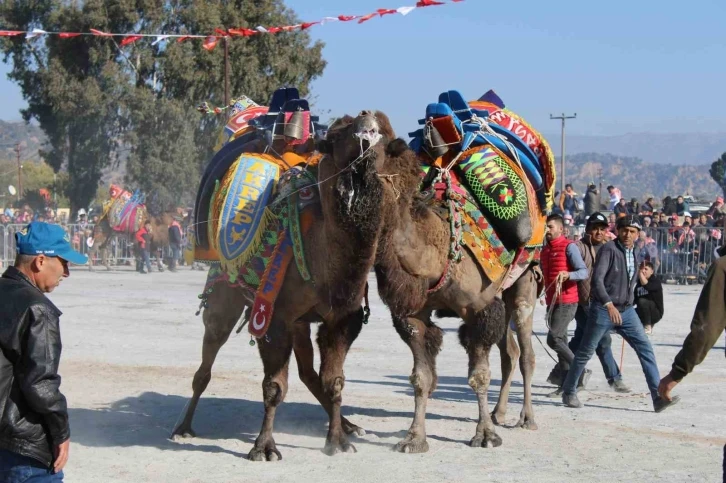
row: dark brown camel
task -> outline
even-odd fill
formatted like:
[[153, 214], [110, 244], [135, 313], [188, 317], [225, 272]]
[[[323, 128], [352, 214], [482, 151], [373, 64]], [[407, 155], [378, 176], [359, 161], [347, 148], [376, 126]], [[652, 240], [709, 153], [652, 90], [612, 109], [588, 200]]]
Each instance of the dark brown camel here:
[[[108, 259], [108, 244], [114, 238], [124, 238], [130, 246], [135, 246], [134, 233], [118, 233], [113, 231], [107, 216], [103, 216], [94, 226], [92, 237], [93, 242], [92, 257], [98, 254], [107, 270], [111, 269]], [[151, 255], [157, 254], [157, 267], [159, 271], [163, 271], [162, 258], [159, 254], [160, 251], [169, 245], [168, 234], [168, 227], [172, 220], [172, 213], [164, 213], [160, 216], [151, 216], [147, 215], [143, 217], [144, 220], [149, 219], [152, 225], [151, 242]], [[93, 271], [93, 264], [89, 262], [89, 270]]]
[[[367, 275], [373, 265], [381, 222], [382, 187], [376, 173], [376, 162], [384, 161], [383, 148], [392, 135], [388, 121], [380, 122], [372, 113], [363, 111], [356, 119], [347, 116], [332, 126], [322, 149], [328, 153], [319, 163], [318, 174], [321, 202], [311, 229], [304, 237], [307, 263], [315, 283], [306, 283], [293, 265], [288, 271], [276, 303], [272, 322], [266, 337], [259, 340], [257, 345], [263, 361], [265, 376], [262, 384], [265, 415], [261, 431], [248, 457], [257, 461], [281, 459], [272, 434], [275, 411], [287, 393], [289, 357], [294, 350], [301, 379], [329, 414], [330, 422], [324, 452], [330, 455], [340, 452], [354, 452], [355, 448], [347, 440], [346, 433], [362, 433], [361, 429], [342, 418], [340, 412], [344, 384], [343, 365], [349, 348], [361, 330], [364, 314], [361, 304], [365, 292]], [[193, 388], [194, 394], [181, 424], [174, 430], [173, 435], [193, 435], [191, 424], [196, 404], [211, 378], [211, 369], [217, 354], [245, 309], [252, 304], [252, 294], [218, 283], [209, 295], [208, 306], [204, 311], [205, 332], [201, 365], [194, 377]], [[314, 370], [310, 322], [321, 322], [317, 339], [321, 356], [320, 376]], [[370, 143], [380, 135], [384, 136], [381, 142]], [[345, 144], [342, 139], [355, 140]]]
[[[383, 225], [375, 266], [380, 296], [390, 309], [395, 329], [413, 352], [414, 364], [411, 380], [415, 395], [415, 411], [414, 420], [406, 438], [396, 445], [396, 450], [403, 452], [424, 452], [428, 450], [425, 427], [426, 404], [437, 383], [435, 360], [442, 344], [442, 331], [430, 320], [434, 310], [454, 311], [463, 321], [459, 334], [460, 341], [469, 356], [469, 384], [478, 396], [479, 418], [475, 434], [470, 443], [474, 447], [500, 446], [502, 442], [496, 431], [488, 409], [487, 392], [490, 383], [489, 354], [492, 345], [500, 341], [506, 333], [505, 304], [497, 293], [498, 285], [491, 282], [467, 252], [461, 262], [448, 264], [451, 231], [448, 223], [419, 199], [420, 169], [418, 159], [402, 140], [395, 140], [387, 147], [388, 157], [380, 174], [384, 186]], [[521, 295], [527, 286], [523, 281], [521, 288], [513, 287], [512, 294]], [[441, 283], [443, 273], [448, 277]]]

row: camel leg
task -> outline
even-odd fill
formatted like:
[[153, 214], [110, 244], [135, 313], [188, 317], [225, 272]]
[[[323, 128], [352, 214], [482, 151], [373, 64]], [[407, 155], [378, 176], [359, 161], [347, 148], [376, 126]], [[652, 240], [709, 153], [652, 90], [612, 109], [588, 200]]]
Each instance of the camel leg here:
[[318, 341], [321, 357], [321, 368], [320, 372], [323, 391], [332, 404], [330, 415], [329, 429], [324, 449], [324, 453], [330, 456], [342, 452], [349, 453], [356, 452], [355, 447], [349, 443], [343, 430], [341, 414], [342, 396], [345, 380], [343, 368], [347, 352], [361, 330], [363, 321], [363, 310], [362, 308], [334, 323], [324, 323], [320, 328], [318, 334]]
[[250, 461], [277, 461], [283, 458], [277, 448], [273, 436], [273, 427], [276, 410], [285, 398], [288, 388], [289, 361], [292, 350], [292, 334], [288, 332], [282, 319], [273, 316], [273, 320], [266, 336], [258, 341], [259, 352], [263, 363], [265, 374], [262, 385], [263, 398], [265, 413], [261, 430], [252, 449], [247, 456]]
[[[298, 322], [293, 325], [293, 348], [297, 363], [300, 381], [302, 381], [319, 402], [329, 416], [332, 414], [332, 403], [323, 390], [321, 380], [314, 367], [314, 352], [311, 337], [310, 324]], [[343, 417], [342, 422], [343, 431], [347, 434], [354, 434], [358, 436], [364, 436], [366, 431], [352, 423]]]
[[196, 437], [192, 428], [192, 422], [197, 405], [202, 394], [207, 387], [211, 379], [211, 370], [217, 355], [222, 346], [226, 343], [232, 330], [242, 314], [245, 305], [240, 302], [241, 297], [234, 295], [235, 289], [219, 283], [213, 290], [208, 299], [209, 305], [203, 312], [203, 320], [205, 328], [202, 351], [202, 361], [194, 376], [192, 385], [193, 395], [187, 407], [183, 420], [173, 431], [171, 436], [174, 440], [178, 437]]
[[435, 389], [437, 384], [436, 359], [443, 341], [443, 334], [440, 328], [430, 321], [430, 312], [418, 314], [414, 317], [400, 318], [394, 317], [394, 326], [399, 335], [407, 344], [413, 353], [414, 365], [410, 380], [414, 389], [415, 399], [415, 408], [414, 419], [406, 437], [394, 446], [395, 451], [406, 453], [422, 453], [427, 452], [429, 448], [426, 438], [425, 422], [427, 403], [428, 399]]
[[506, 327], [504, 303], [499, 299], [494, 299], [491, 304], [484, 309], [465, 319], [464, 324], [460, 327], [459, 336], [461, 344], [465, 347], [469, 358], [469, 374], [468, 381], [477, 396], [479, 409], [479, 418], [475, 435], [470, 442], [471, 447], [499, 447], [502, 443], [501, 438], [496, 434], [495, 427], [490, 415], [488, 407], [488, 390], [491, 378], [489, 363], [489, 354], [492, 346], [503, 337]]
[[517, 426], [526, 429], [535, 430], [539, 429], [534, 418], [534, 412], [532, 402], [532, 389], [531, 385], [535, 368], [535, 355], [532, 340], [534, 305], [537, 295], [533, 293], [533, 298], [530, 305], [525, 303], [519, 304], [515, 314], [515, 323], [517, 327], [517, 337], [521, 351], [520, 362], [520, 369], [523, 377], [524, 395], [524, 402]]
[[[500, 425], [504, 423], [506, 415], [508, 403], [508, 399], [516, 367], [516, 362], [520, 356], [520, 351], [515, 339], [514, 334], [508, 326], [505, 335], [497, 344], [500, 352], [502, 381], [499, 398], [491, 416], [495, 425]], [[509, 321], [511, 317], [510, 312], [510, 307], [507, 305], [507, 311], [506, 320]]]

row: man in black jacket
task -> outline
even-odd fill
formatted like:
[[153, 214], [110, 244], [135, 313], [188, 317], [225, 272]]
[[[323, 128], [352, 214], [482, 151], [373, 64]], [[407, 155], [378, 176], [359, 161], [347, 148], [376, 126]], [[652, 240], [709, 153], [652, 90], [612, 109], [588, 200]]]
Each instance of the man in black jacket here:
[[658, 395], [658, 386], [660, 378], [654, 352], [633, 306], [639, 261], [634, 245], [641, 227], [632, 216], [624, 216], [617, 221], [618, 239], [604, 245], [597, 254], [592, 277], [590, 313], [582, 340], [563, 385], [563, 402], [567, 407], [579, 408], [583, 406], [577, 397], [576, 388], [577, 382], [605, 332], [615, 329], [631, 346], [638, 356], [651, 393], [655, 412], [659, 412], [677, 402], [676, 398], [668, 401]]
[[43, 293], [52, 292], [69, 273], [68, 263], [85, 264], [88, 258], [72, 250], [68, 236], [60, 226], [34, 222], [16, 234], [17, 255], [14, 266], [8, 268], [0, 279], [0, 474], [4, 481], [63, 481], [62, 470], [68, 460], [70, 437], [66, 400], [59, 388], [61, 379], [57, 372], [61, 350], [59, 323], [60, 312]]

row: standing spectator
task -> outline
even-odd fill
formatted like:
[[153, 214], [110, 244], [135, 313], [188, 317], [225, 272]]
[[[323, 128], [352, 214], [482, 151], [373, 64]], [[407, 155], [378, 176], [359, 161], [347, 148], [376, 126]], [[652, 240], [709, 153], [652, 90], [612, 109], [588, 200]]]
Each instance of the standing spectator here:
[[[577, 281], [587, 278], [588, 272], [577, 246], [563, 235], [564, 225], [562, 217], [558, 215], [550, 215], [547, 220], [546, 244], [541, 255], [542, 268], [546, 289], [545, 298], [546, 298], [549, 330], [547, 337], [547, 343], [558, 355], [558, 365], [560, 374], [566, 374], [574, 356], [567, 344], [567, 333], [568, 325], [574, 318], [578, 302], [578, 287]], [[583, 377], [582, 386], [586, 385], [589, 374]], [[553, 395], [559, 395], [560, 391], [556, 391]], [[558, 381], [564, 379], [559, 375]]]
[[713, 220], [708, 218], [710, 217], [705, 213], [701, 213], [698, 218], [699, 224], [700, 225], [704, 227], [713, 227]]
[[171, 272], [176, 272], [177, 270], [176, 266], [181, 254], [182, 238], [182, 230], [180, 225], [176, 219], [173, 218], [168, 228], [169, 243], [172, 253], [171, 262], [170, 260], [169, 268]]
[[34, 222], [15, 235], [17, 254], [14, 265], [7, 269], [0, 280], [0, 309], [2, 324], [0, 332], [0, 405], [3, 409], [0, 413], [0, 476], [4, 481], [23, 482], [63, 481], [63, 469], [68, 461], [70, 442], [70, 432], [66, 399], [59, 389], [61, 381], [58, 371], [61, 353], [61, 344], [59, 318], [61, 313], [45, 295], [57, 288], [63, 279], [69, 277], [68, 263], [86, 264], [87, 258], [72, 250], [61, 226]]
[[648, 216], [652, 216], [654, 213], [654, 199], [653, 197], [649, 197], [646, 201], [646, 202], [641, 205], [640, 214], [643, 215]]
[[613, 212], [616, 216], [616, 218], [622, 216], [627, 215], [629, 214], [629, 210], [625, 199], [621, 198], [618, 203], [614, 206], [613, 211]]
[[671, 198], [670, 196], [666, 196], [663, 200], [662, 204], [663, 208], [663, 212], [667, 215], [670, 216], [677, 213], [677, 206], [676, 201]]
[[628, 215], [635, 216], [639, 215], [640, 209], [640, 207], [637, 198], [631, 198], [631, 200], [627, 205]]
[[[586, 327], [591, 297], [591, 275], [597, 252], [607, 241], [608, 224], [604, 214], [595, 211], [588, 219], [585, 232], [581, 240], [576, 243], [588, 271], [588, 277], [578, 283], [578, 292], [579, 302], [575, 316], [576, 324], [576, 329], [573, 337], [568, 344], [571, 351], [575, 354], [579, 347]], [[614, 359], [611, 348], [612, 342], [610, 333], [606, 332], [600, 340], [595, 350], [609, 385], [615, 391], [621, 393], [627, 393], [631, 390], [622, 382], [622, 375]]]
[[647, 335], [652, 334], [653, 326], [664, 316], [663, 292], [660, 280], [654, 276], [654, 266], [650, 261], [646, 261], [641, 264], [638, 273], [638, 280], [635, 290], [635, 297], [636, 311]]
[[[137, 231], [135, 237], [136, 244], [139, 257], [137, 259], [136, 270], [143, 275], [151, 272], [150, 254], [151, 236], [151, 222], [147, 220], [144, 224], [142, 228]], [[144, 271], [144, 266], [145, 264], [148, 271]]]
[[606, 188], [610, 196], [609, 205], [609, 210], [614, 210], [615, 206], [619, 202], [622, 197], [620, 190], [611, 185]]
[[658, 227], [663, 228], [667, 228], [671, 226], [671, 224], [668, 219], [668, 215], [664, 212], [660, 212], [659, 218]]
[[676, 202], [676, 213], [680, 216], [684, 216], [685, 212], [689, 212], [689, 202], [685, 201], [683, 196], [678, 196]]
[[651, 394], [655, 411], [660, 412], [678, 401], [668, 401], [658, 395], [658, 383], [660, 378], [654, 352], [633, 305], [639, 260], [634, 250], [634, 244], [639, 232], [640, 226], [633, 217], [625, 217], [618, 220], [618, 239], [603, 246], [598, 252], [592, 278], [592, 300], [588, 321], [582, 341], [563, 385], [563, 402], [567, 407], [579, 408], [584, 407], [577, 397], [576, 385], [587, 364], [603, 335], [614, 328], [631, 346], [639, 357]]
[[655, 240], [649, 237], [644, 229], [640, 229], [639, 236], [636, 242], [636, 248], [640, 260], [652, 262], [655, 266], [658, 252]]
[[599, 194], [595, 184], [594, 183], [590, 183], [587, 188], [586, 192], [583, 198], [584, 214], [588, 217], [594, 213], [599, 211], [600, 207], [598, 205], [599, 198]]
[[716, 218], [716, 213], [720, 211], [724, 203], [723, 197], [717, 197], [716, 201], [712, 204], [706, 214], [712, 218]]
[[561, 193], [559, 202], [559, 206], [564, 216], [565, 215], [571, 215], [573, 218], [577, 211], [577, 204], [576, 199], [577, 193], [573, 189], [572, 184], [566, 184], [565, 191]]

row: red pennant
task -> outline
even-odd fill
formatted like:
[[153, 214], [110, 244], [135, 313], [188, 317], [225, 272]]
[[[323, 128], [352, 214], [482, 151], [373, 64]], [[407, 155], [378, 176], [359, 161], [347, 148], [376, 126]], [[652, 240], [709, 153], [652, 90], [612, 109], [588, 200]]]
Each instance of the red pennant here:
[[59, 33], [59, 37], [62, 38], [70, 38], [77, 37], [83, 35], [80, 33]]
[[249, 37], [257, 34], [258, 32], [255, 30], [244, 28], [240, 28], [242, 29], [229, 29], [228, 32], [231, 35], [236, 36]]
[[113, 35], [109, 33], [104, 32], [96, 29], [90, 29], [91, 33], [92, 33], [97, 36], [99, 36], [112, 37]]
[[190, 36], [182, 36], [177, 39], [177, 43], [180, 43], [191, 38]]
[[321, 23], [319, 22], [306, 22], [302, 24], [301, 25], [301, 30], [305, 30], [315, 25]]
[[377, 12], [382, 18], [385, 15], [398, 13], [399, 12], [395, 9], [378, 9]]
[[208, 51], [212, 51], [216, 46], [218, 41], [217, 37], [213, 36], [210, 36], [205, 39], [203, 44], [203, 48]]
[[131, 36], [127, 36], [122, 39], [120, 43], [120, 46], [125, 46], [133, 43], [143, 38], [143, 36], [133, 35]]
[[377, 13], [372, 13], [361, 17], [360, 18], [357, 23], [360, 24], [361, 24], [377, 16], [379, 14]]
[[229, 35], [228, 31], [223, 30], [219, 29], [215, 29], [215, 32], [220, 36], [225, 37], [229, 36]]
[[441, 5], [443, 5], [446, 3], [434, 0], [421, 0], [417, 2], [416, 7], [420, 8], [425, 7]]
[[285, 32], [288, 32], [296, 30], [297, 28], [301, 28], [301, 26], [299, 25], [294, 25], [292, 26], [285, 26], [281, 27], [281, 30]]
[[27, 32], [19, 31], [0, 30], [0, 37], [10, 37], [20, 35], [25, 33]]
[[339, 17], [338, 15], [338, 20], [345, 22], [357, 19], [359, 17], [357, 16], [350, 16], [340, 15]]
[[268, 27], [267, 29], [268, 33], [273, 34], [275, 34], [281, 31], [283, 29], [279, 27]]

